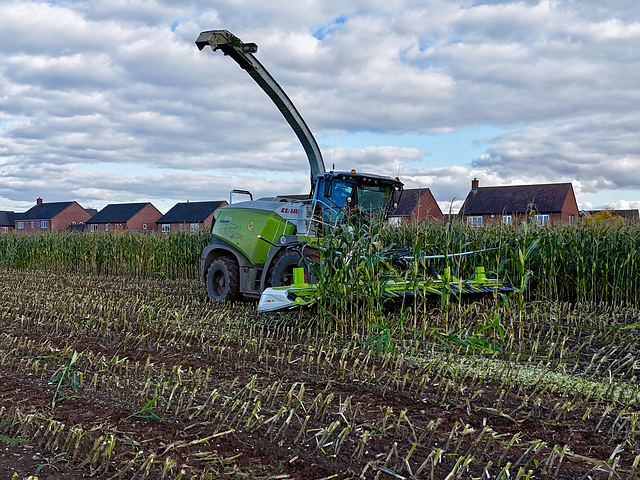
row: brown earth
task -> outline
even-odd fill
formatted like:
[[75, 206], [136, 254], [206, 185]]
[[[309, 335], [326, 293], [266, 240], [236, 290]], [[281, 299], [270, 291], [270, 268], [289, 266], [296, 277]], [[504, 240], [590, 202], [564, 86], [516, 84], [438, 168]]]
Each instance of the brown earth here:
[[[78, 479], [141, 478], [256, 478], [260, 479], [545, 478], [573, 479], [638, 478], [638, 382], [630, 380], [636, 396], [608, 399], [552, 383], [527, 385], [486, 375], [477, 369], [455, 374], [447, 366], [454, 353], [440, 351], [434, 358], [425, 354], [434, 350], [417, 341], [405, 347], [398, 340], [396, 354], [377, 355], [360, 341], [315, 333], [311, 327], [298, 326], [296, 315], [269, 317], [255, 315], [253, 303], [221, 307], [209, 303], [195, 283], [41, 275], [2, 271], [0, 358], [0, 478]], [[418, 362], [421, 352], [432, 360]]]

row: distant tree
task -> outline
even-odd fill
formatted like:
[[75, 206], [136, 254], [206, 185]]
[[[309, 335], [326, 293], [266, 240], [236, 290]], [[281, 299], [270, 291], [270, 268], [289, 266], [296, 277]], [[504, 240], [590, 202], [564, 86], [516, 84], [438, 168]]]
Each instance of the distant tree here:
[[585, 220], [588, 224], [599, 225], [623, 225], [625, 222], [625, 220], [622, 216], [614, 215], [612, 211], [608, 210], [603, 210], [596, 213], [585, 218]]

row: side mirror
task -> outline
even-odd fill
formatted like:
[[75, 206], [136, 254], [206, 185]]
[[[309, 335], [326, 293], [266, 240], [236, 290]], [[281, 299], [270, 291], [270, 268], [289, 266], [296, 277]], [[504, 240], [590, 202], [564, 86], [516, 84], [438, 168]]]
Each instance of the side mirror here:
[[332, 194], [332, 183], [329, 179], [329, 181], [325, 181], [324, 186], [324, 197], [327, 198], [331, 198]]

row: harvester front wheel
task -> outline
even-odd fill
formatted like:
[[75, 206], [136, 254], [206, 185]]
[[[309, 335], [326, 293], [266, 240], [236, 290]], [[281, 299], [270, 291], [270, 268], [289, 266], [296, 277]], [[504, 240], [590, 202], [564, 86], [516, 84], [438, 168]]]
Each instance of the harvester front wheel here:
[[274, 287], [293, 285], [293, 269], [300, 266], [301, 260], [301, 256], [295, 252], [289, 252], [277, 258], [277, 259], [273, 267], [271, 279], [271, 285]]
[[227, 257], [221, 257], [212, 262], [208, 270], [206, 279], [207, 283], [207, 291], [210, 298], [216, 302], [229, 301], [237, 300], [240, 296], [239, 287], [239, 268], [236, 261]]
[[301, 255], [297, 252], [290, 251], [282, 255], [276, 259], [272, 269], [271, 278], [271, 287], [288, 286], [293, 284], [293, 269], [299, 267], [305, 268], [305, 281], [312, 282], [313, 276], [313, 272], [310, 258], [301, 258]]

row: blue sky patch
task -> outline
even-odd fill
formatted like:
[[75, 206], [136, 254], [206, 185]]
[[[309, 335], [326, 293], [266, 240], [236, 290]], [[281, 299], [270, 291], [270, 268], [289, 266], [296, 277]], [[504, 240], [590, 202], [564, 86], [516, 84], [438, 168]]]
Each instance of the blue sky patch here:
[[322, 40], [328, 35], [338, 28], [339, 25], [343, 25], [347, 20], [347, 16], [341, 16], [336, 18], [333, 22], [328, 25], [318, 28], [313, 34], [314, 37], [319, 40]]
[[508, 130], [494, 126], [486, 125], [482, 126], [465, 128], [446, 134], [431, 135], [418, 133], [398, 134], [367, 132], [360, 132], [347, 134], [329, 135], [317, 139], [322, 145], [323, 154], [329, 158], [331, 157], [331, 147], [325, 146], [335, 144], [336, 148], [364, 148], [372, 146], [391, 146], [409, 148], [416, 148], [426, 153], [419, 163], [427, 163], [421, 167], [443, 167], [457, 165], [470, 165], [472, 160], [478, 158], [486, 152], [490, 145], [486, 139], [503, 134]]

